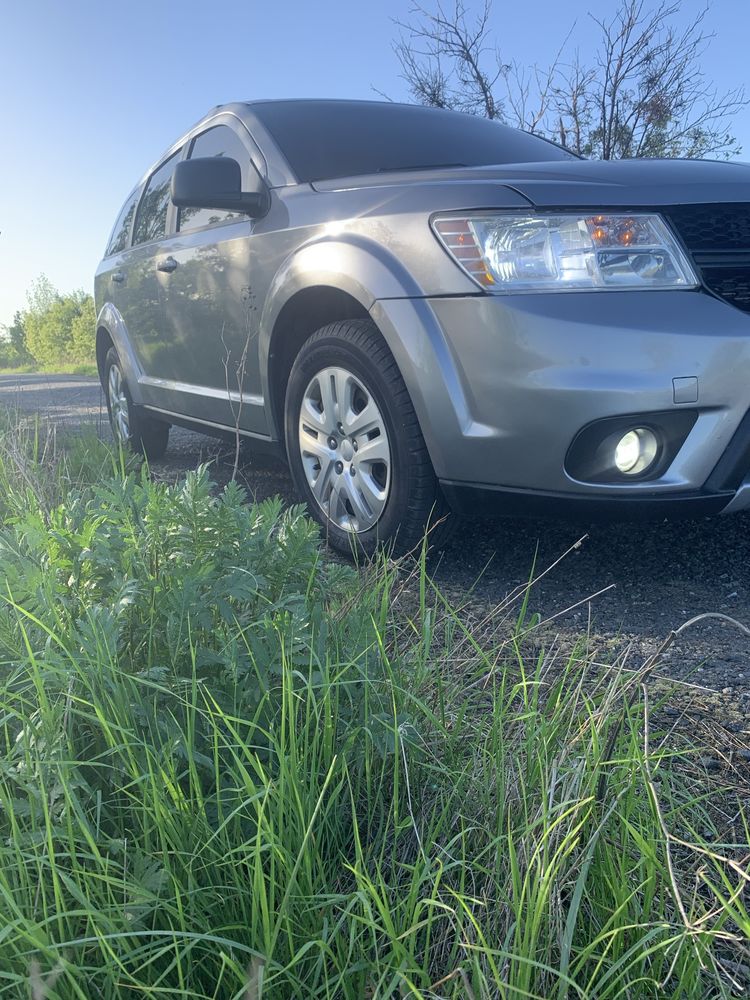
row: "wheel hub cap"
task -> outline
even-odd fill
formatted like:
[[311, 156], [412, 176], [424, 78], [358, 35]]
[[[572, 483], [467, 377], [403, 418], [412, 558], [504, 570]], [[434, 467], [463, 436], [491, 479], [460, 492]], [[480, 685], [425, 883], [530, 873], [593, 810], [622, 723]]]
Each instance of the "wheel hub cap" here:
[[328, 519], [344, 530], [359, 533], [371, 529], [381, 517], [389, 496], [392, 460], [389, 441], [382, 413], [364, 383], [349, 371], [340, 367], [329, 367], [311, 378], [303, 396], [299, 421], [299, 447], [306, 479], [316, 501]]
[[128, 400], [124, 388], [124, 380], [118, 366], [113, 364], [109, 369], [108, 384], [108, 392], [112, 425], [115, 437], [122, 444], [128, 443], [130, 437]]

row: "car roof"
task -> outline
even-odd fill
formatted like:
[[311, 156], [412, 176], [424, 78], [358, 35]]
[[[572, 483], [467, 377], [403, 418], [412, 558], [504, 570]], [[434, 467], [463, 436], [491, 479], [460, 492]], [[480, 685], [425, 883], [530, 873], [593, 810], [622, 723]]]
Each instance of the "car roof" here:
[[[265, 107], [276, 107], [294, 111], [298, 108], [301, 123], [313, 108], [321, 112], [328, 107], [355, 109], [372, 108], [380, 112], [391, 110], [397, 115], [416, 113], [437, 117], [463, 119], [474, 117], [455, 110], [405, 102], [365, 99], [310, 97], [294, 98], [262, 98], [218, 104], [212, 108], [187, 130], [159, 158], [142, 177], [140, 185], [145, 181], [159, 164], [199, 131], [207, 127], [213, 119], [223, 115], [229, 115], [243, 124], [249, 135], [256, 150], [256, 164], [271, 187], [279, 187], [299, 183], [299, 177], [283, 153], [276, 138], [270, 133], [261, 111]], [[497, 127], [512, 133], [519, 131], [498, 121]]]

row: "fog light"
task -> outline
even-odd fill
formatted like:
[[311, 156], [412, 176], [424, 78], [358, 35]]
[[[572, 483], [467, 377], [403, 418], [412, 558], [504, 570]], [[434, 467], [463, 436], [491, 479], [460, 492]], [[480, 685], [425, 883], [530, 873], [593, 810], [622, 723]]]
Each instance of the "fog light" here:
[[620, 440], [616, 446], [614, 460], [616, 467], [621, 474], [636, 475], [646, 470], [653, 462], [656, 457], [658, 449], [658, 443], [655, 434], [647, 428], [636, 428], [627, 432]]

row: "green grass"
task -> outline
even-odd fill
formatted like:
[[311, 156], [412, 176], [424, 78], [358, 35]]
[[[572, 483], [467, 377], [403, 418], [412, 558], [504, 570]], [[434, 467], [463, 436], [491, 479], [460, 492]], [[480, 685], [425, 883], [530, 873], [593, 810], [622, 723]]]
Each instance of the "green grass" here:
[[[315, 530], [302, 511], [271, 502], [251, 507], [234, 484], [217, 494], [202, 469], [174, 487], [156, 483], [92, 439], [54, 450], [40, 425], [6, 424], [0, 438], [0, 559], [4, 580], [0, 628], [0, 996], [63, 998], [496, 998], [713, 998], [739, 996], [750, 942], [746, 868], [748, 823], [740, 801], [709, 785], [689, 763], [694, 750], [663, 739], [647, 696], [622, 674], [597, 672], [580, 649], [563, 660], [547, 651], [530, 660], [520, 637], [529, 626], [524, 605], [491, 640], [481, 640], [432, 585], [424, 557], [408, 568], [383, 561], [358, 572], [323, 559]], [[736, 835], [730, 843], [720, 817], [731, 808]]]
[[97, 377], [98, 371], [95, 361], [90, 363], [61, 364], [52, 366], [40, 366], [36, 364], [29, 364], [12, 367], [0, 367], [0, 375], [43, 374], [68, 374]]

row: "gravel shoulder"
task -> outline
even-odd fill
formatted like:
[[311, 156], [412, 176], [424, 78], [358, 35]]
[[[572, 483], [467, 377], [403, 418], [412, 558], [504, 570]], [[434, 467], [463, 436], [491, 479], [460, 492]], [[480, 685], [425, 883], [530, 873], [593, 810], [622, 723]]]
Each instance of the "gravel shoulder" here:
[[[636, 668], [672, 628], [703, 612], [720, 612], [750, 626], [750, 514], [707, 519], [653, 523], [595, 524], [515, 519], [464, 520], [432, 568], [437, 582], [452, 602], [463, 605], [470, 616], [489, 627], [503, 614], [497, 610], [511, 591], [548, 567], [585, 535], [585, 539], [533, 587], [528, 608], [547, 622], [533, 635], [568, 649], [585, 638], [591, 657], [610, 663], [619, 655], [627, 667]], [[710, 619], [678, 638], [658, 672], [687, 685], [708, 711], [730, 717], [750, 731], [750, 638], [724, 624]], [[91, 423], [103, 436], [109, 433], [103, 400], [97, 380], [79, 376], [19, 375], [0, 377], [0, 404], [43, 414], [71, 428]], [[215, 462], [214, 477], [221, 482], [230, 476], [234, 456], [224, 443], [174, 427], [165, 461], [152, 464], [155, 475], [172, 478], [202, 462]], [[259, 499], [278, 494], [291, 503], [298, 500], [284, 464], [268, 458], [243, 454], [241, 477], [250, 494]]]

